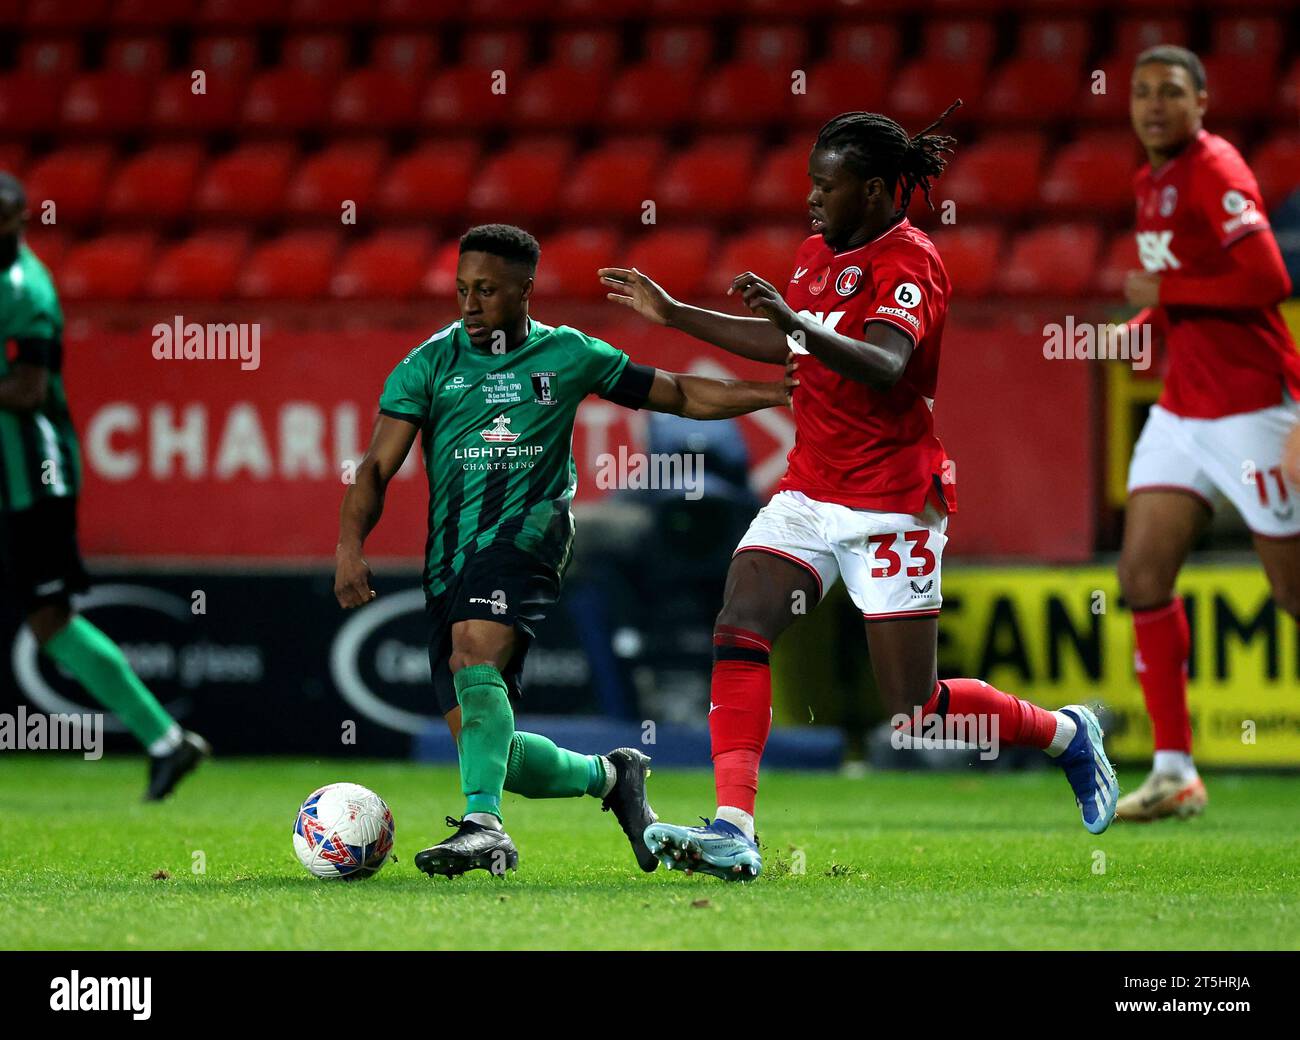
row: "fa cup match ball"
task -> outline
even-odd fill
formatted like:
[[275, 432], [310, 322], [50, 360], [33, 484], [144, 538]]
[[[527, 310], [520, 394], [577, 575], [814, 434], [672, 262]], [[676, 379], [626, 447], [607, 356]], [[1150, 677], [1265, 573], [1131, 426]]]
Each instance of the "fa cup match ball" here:
[[377, 873], [389, 859], [393, 848], [395, 826], [391, 810], [378, 795], [361, 785], [350, 783], [335, 783], [323, 787], [312, 793], [300, 806], [294, 827], [292, 841], [299, 861], [314, 876], [324, 879], [360, 880]]

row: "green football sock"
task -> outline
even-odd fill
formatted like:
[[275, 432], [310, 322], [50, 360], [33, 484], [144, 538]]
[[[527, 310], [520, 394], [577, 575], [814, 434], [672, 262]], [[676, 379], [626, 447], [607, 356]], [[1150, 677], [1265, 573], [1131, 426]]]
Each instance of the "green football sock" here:
[[131, 733], [148, 749], [172, 732], [177, 724], [133, 671], [119, 647], [105, 633], [79, 614], [43, 645], [42, 649], [77, 680], [91, 695], [118, 717]]
[[544, 736], [526, 732], [515, 732], [511, 742], [504, 786], [505, 790], [530, 798], [580, 797], [585, 794], [602, 797], [606, 784], [606, 771], [600, 756], [580, 754], [560, 747]]
[[498, 670], [490, 664], [468, 666], [455, 674], [454, 685], [462, 714], [460, 735], [458, 743], [462, 788], [467, 800], [466, 815], [478, 812], [491, 814], [501, 818], [501, 799], [514, 727], [514, 720], [505, 681]]

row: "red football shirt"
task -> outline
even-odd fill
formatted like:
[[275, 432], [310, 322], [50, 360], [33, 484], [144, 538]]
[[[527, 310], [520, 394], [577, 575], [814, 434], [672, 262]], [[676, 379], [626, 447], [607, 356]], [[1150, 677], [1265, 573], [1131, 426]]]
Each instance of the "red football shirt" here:
[[905, 218], [873, 241], [837, 255], [818, 234], [801, 244], [784, 298], [792, 309], [847, 337], [864, 340], [867, 323], [883, 320], [914, 340], [914, 349], [901, 379], [886, 393], [838, 374], [797, 345], [800, 384], [793, 392], [796, 437], [779, 490], [799, 491], [814, 499], [883, 512], [921, 513], [932, 493], [951, 510], [955, 509], [955, 488], [945, 468], [946, 454], [934, 432], [932, 415], [943, 330], [951, 285], [934, 244]]
[[[1154, 172], [1147, 163], [1135, 177], [1137, 208], [1136, 233], [1140, 261], [1148, 273], [1176, 272], [1200, 278], [1229, 273], [1228, 250], [1247, 234], [1272, 233], [1255, 178], [1237, 150], [1223, 138], [1202, 130], [1185, 150]], [[1300, 358], [1277, 306], [1223, 309], [1231, 300], [1215, 300], [1216, 307], [1164, 305], [1168, 367], [1160, 404], [1178, 416], [1210, 419], [1282, 404], [1284, 387], [1300, 399]]]

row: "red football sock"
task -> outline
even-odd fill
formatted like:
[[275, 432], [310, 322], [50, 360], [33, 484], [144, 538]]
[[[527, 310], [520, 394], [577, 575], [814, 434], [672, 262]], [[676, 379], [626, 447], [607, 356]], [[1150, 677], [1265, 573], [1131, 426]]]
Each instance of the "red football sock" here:
[[742, 629], [718, 625], [714, 635], [714, 664], [712, 672], [709, 721], [718, 806], [733, 806], [754, 815], [760, 759], [771, 727], [770, 643], [757, 634]]
[[1190, 632], [1182, 598], [1177, 598], [1161, 608], [1133, 611], [1137, 653], [1135, 665], [1153, 727], [1155, 749], [1190, 753], [1192, 746], [1191, 726], [1187, 703], [1187, 664], [1190, 646]]
[[[922, 715], [977, 715], [998, 716], [997, 740], [1009, 746], [1026, 745], [1046, 750], [1056, 734], [1056, 720], [1053, 713], [1032, 703], [1003, 692], [980, 680], [965, 678], [941, 680], [922, 710]], [[910, 720], [898, 729], [911, 729]]]

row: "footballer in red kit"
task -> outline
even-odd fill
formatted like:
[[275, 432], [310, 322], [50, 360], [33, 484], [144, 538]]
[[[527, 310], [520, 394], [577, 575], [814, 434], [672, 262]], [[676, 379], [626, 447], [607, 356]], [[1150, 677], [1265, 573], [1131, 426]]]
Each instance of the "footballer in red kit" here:
[[770, 652], [775, 641], [796, 618], [796, 603], [816, 602], [840, 579], [862, 616], [877, 686], [895, 720], [895, 746], [909, 746], [918, 725], [944, 727], [959, 718], [988, 722], [1001, 744], [1038, 746], [1064, 769], [1087, 830], [1101, 834], [1113, 818], [1119, 790], [1094, 713], [1082, 704], [1049, 711], [974, 679], [937, 679], [937, 644], [942, 562], [949, 516], [956, 507], [953, 471], [933, 426], [941, 342], [952, 287], [936, 248], [905, 216], [912, 193], [919, 187], [929, 203], [931, 181], [943, 172], [954, 140], [934, 132], [956, 106], [914, 137], [886, 115], [848, 112], [824, 125], [810, 151], [808, 208], [812, 235], [799, 247], [785, 292], [749, 271], [731, 283], [753, 316], [741, 317], [678, 303], [644, 273], [627, 268], [600, 269], [609, 297], [652, 321], [673, 327], [742, 357], [779, 365], [794, 353], [798, 379], [791, 398], [797, 432], [787, 472], [738, 545], [729, 568], [723, 604], [715, 625], [709, 720], [717, 799], [716, 817], [701, 828], [652, 823], [644, 838], [666, 867], [748, 881], [762, 870], [753, 824], [759, 765], [771, 722]]
[[1128, 501], [1119, 570], [1120, 587], [1134, 617], [1137, 671], [1152, 724], [1155, 749], [1152, 771], [1142, 785], [1119, 802], [1118, 816], [1135, 822], [1200, 814], [1208, 802], [1205, 788], [1194, 766], [1186, 687], [1190, 635], [1183, 603], [1174, 590], [1178, 573], [1217, 505], [1230, 501], [1250, 529], [1278, 606], [1300, 616], [1300, 489], [1284, 475], [1284, 447], [1300, 416], [1300, 357], [1277, 306], [1292, 289], [1253, 174], [1233, 145], [1201, 125], [1209, 101], [1204, 67], [1195, 54], [1180, 47], [1159, 46], [1138, 56], [1132, 82], [1130, 118], [1150, 161], [1136, 175], [1136, 236], [1142, 271], [1128, 274], [1125, 297], [1141, 310], [1130, 324], [1152, 323], [1164, 337], [1169, 361], [1163, 390], [1137, 441], [1128, 476]]

